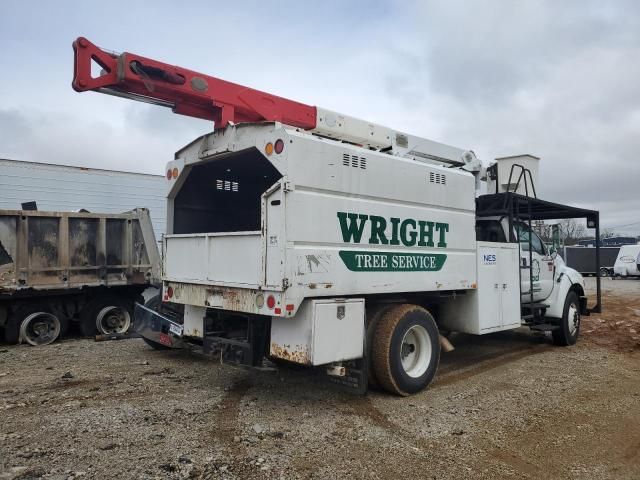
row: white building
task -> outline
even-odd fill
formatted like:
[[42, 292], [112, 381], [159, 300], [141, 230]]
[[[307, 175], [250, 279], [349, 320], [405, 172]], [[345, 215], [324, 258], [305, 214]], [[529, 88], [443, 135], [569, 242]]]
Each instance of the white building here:
[[0, 159], [0, 209], [20, 210], [23, 202], [35, 201], [39, 211], [76, 211], [83, 209], [96, 213], [119, 213], [139, 207], [149, 209], [156, 237], [159, 241], [166, 228], [165, 176], [39, 163], [4, 159]]

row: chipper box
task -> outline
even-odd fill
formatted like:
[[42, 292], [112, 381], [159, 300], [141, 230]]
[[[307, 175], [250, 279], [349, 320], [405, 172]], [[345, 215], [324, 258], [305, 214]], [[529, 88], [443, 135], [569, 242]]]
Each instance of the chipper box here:
[[[136, 310], [136, 328], [155, 348], [178, 348], [190, 343], [226, 362], [260, 367], [265, 358], [322, 369], [331, 379], [363, 392], [371, 382], [401, 396], [417, 392], [433, 381], [443, 345], [451, 347], [441, 333], [455, 331], [478, 335], [526, 326], [548, 333], [558, 345], [573, 345], [578, 338], [581, 316], [589, 313], [582, 277], [548, 249], [531, 228], [531, 220], [584, 217], [592, 228], [598, 228], [598, 213], [537, 199], [534, 184], [538, 159], [532, 156], [508, 157], [485, 168], [472, 151], [456, 148], [341, 114], [286, 99], [128, 53], [118, 55], [101, 50], [82, 37], [75, 42], [76, 68], [73, 86], [78, 91], [95, 90], [172, 107], [175, 112], [215, 121], [215, 129], [179, 150], [167, 167], [168, 234], [163, 239], [162, 298]], [[103, 75], [93, 79], [89, 74], [91, 60], [101, 65]]]

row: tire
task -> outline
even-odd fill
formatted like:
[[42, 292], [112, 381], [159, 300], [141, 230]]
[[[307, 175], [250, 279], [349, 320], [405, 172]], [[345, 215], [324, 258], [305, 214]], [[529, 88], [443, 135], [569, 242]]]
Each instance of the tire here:
[[[158, 311], [161, 306], [161, 298], [160, 293], [147, 301], [144, 306], [154, 311]], [[171, 350], [171, 348], [159, 343], [148, 339], [143, 336], [140, 336], [147, 345], [156, 350]]]
[[24, 305], [20, 307], [10, 315], [5, 326], [5, 341], [11, 344], [15, 344], [22, 341], [34, 346], [48, 345], [58, 339], [62, 330], [66, 328], [66, 320], [62, 320], [51, 312], [45, 305], [32, 304], [34, 305]]
[[575, 344], [579, 335], [580, 325], [580, 305], [578, 296], [575, 292], [571, 291], [566, 296], [562, 319], [560, 321], [560, 328], [552, 332], [553, 342], [555, 345], [564, 346], [569, 346]]
[[404, 304], [392, 307], [385, 311], [380, 318], [376, 327], [373, 342], [372, 359], [375, 375], [382, 388], [391, 393], [404, 396], [419, 392], [428, 386], [435, 376], [440, 358], [440, 345], [438, 328], [431, 314], [423, 308], [416, 305]]
[[103, 334], [126, 333], [130, 328], [132, 324], [131, 317], [132, 317], [132, 313], [127, 305], [120, 302], [116, 303], [111, 301], [111, 305], [106, 306], [97, 312], [96, 319], [96, 328], [99, 333]]
[[610, 274], [609, 270], [605, 267], [601, 267], [599, 271], [599, 276], [602, 277], [606, 277], [610, 276]]
[[366, 329], [366, 343], [368, 367], [368, 387], [380, 391], [381, 386], [376, 377], [372, 359], [373, 357], [373, 343], [377, 326], [379, 321], [382, 316], [391, 306], [389, 305], [376, 305], [366, 311], [366, 317], [367, 324]]
[[132, 312], [130, 302], [126, 298], [120, 299], [111, 295], [102, 295], [91, 300], [82, 310], [80, 314], [80, 330], [83, 336], [88, 337], [93, 337], [98, 334], [126, 333], [131, 326]]

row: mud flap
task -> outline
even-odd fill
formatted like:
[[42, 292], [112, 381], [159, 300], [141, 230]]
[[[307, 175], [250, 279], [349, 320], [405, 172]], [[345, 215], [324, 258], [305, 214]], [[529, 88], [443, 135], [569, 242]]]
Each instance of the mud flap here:
[[340, 367], [344, 369], [344, 375], [337, 375], [328, 373], [333, 369], [327, 366], [317, 368], [319, 374], [323, 375], [325, 380], [329, 383], [344, 391], [358, 395], [365, 395], [368, 390], [368, 363], [365, 358], [346, 362]]
[[179, 349], [184, 347], [184, 342], [182, 338], [183, 326], [165, 317], [159, 313], [136, 302], [134, 310], [134, 330], [143, 337], [151, 341], [165, 346], [170, 348]]

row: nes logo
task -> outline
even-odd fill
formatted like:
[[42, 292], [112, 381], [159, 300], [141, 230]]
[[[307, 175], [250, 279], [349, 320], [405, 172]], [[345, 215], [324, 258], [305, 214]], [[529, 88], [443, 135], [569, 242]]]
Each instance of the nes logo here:
[[487, 253], [482, 255], [482, 260], [484, 265], [495, 265], [497, 261], [497, 257], [495, 253]]

